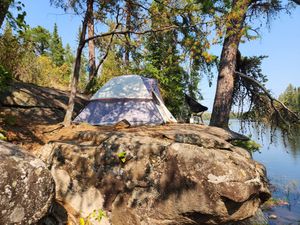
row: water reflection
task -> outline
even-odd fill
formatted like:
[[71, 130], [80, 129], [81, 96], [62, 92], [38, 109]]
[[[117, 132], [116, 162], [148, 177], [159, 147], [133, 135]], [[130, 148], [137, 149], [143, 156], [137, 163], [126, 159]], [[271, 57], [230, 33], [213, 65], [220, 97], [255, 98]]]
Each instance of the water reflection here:
[[259, 151], [253, 153], [253, 158], [263, 164], [267, 169], [268, 177], [272, 185], [273, 198], [277, 199], [281, 199], [288, 202], [288, 204], [271, 208], [273, 209], [266, 214], [273, 214], [277, 215], [277, 219], [269, 221], [271, 225], [288, 225], [286, 224], [296, 225], [300, 225], [300, 128], [293, 128], [288, 135], [280, 131], [279, 129], [271, 131], [270, 127], [266, 126], [258, 125], [254, 123], [241, 123], [236, 120], [232, 120], [230, 126], [231, 129], [249, 136], [263, 147]]

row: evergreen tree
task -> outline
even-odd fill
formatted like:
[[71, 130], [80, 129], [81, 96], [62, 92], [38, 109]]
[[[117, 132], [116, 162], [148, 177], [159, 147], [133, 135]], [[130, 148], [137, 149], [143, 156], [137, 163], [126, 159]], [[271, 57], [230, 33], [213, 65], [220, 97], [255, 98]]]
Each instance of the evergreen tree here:
[[38, 55], [48, 55], [49, 53], [50, 48], [51, 36], [50, 32], [46, 29], [40, 26], [37, 26], [37, 27], [26, 30], [23, 35], [25, 40], [25, 41], [29, 42], [33, 45], [35, 53]]
[[52, 34], [50, 46], [50, 55], [52, 59], [52, 60], [56, 66], [61, 66], [64, 62], [64, 50], [61, 38], [58, 33], [58, 30], [56, 22], [54, 25], [54, 29]]
[[18, 65], [21, 54], [20, 54], [22, 50], [19, 43], [17, 38], [13, 33], [12, 27], [7, 22], [4, 30], [3, 35], [0, 36], [0, 53], [1, 51], [0, 58], [0, 65], [4, 67], [10, 74], [14, 74]]
[[[177, 48], [178, 36], [178, 32], [174, 30], [175, 31], [169, 31], [162, 33], [150, 34], [146, 40], [145, 48], [147, 52], [145, 60], [146, 64], [144, 73], [149, 76], [157, 79], [159, 83], [162, 90], [162, 94], [164, 98], [166, 104], [170, 110], [174, 115], [179, 116], [181, 112], [184, 94], [184, 78], [186, 73], [181, 65], [180, 66], [181, 62], [179, 52]], [[164, 24], [171, 22], [167, 16], [168, 12], [166, 8], [159, 4], [153, 3], [152, 10], [160, 13], [161, 17], [153, 17], [151, 23], [152, 21], [152, 28], [154, 29]]]
[[70, 45], [68, 43], [65, 48], [65, 54], [64, 59], [65, 57], [65, 63], [66, 63], [70, 66], [72, 66], [75, 60], [75, 57], [73, 53]]
[[285, 91], [279, 96], [279, 100], [281, 101], [287, 106], [293, 110], [300, 113], [300, 87], [297, 88], [295, 87], [291, 84], [289, 84]]

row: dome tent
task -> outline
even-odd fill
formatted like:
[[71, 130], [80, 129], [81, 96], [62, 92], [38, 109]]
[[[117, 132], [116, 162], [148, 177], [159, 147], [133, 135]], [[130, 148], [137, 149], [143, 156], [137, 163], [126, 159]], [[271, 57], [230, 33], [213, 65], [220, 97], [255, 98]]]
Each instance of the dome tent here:
[[161, 124], [169, 122], [176, 122], [176, 120], [169, 111], [164, 104], [156, 81], [155, 79], [146, 78], [138, 75], [125, 75], [113, 78], [109, 81], [92, 96], [89, 103], [75, 119], [74, 122], [78, 123], [82, 122], [86, 122], [93, 125], [113, 125], [124, 119], [125, 119], [132, 125], [140, 125], [147, 124], [152, 125]]

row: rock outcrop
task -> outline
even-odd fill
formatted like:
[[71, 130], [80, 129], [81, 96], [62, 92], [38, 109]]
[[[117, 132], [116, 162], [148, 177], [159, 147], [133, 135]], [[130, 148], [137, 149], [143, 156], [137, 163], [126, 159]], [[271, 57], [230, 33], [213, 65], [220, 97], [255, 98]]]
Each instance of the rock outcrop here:
[[148, 128], [134, 128], [111, 131], [107, 130], [76, 132], [72, 138], [52, 142], [43, 147], [40, 152], [40, 157], [48, 164], [56, 183], [56, 193], [58, 198], [67, 204], [72, 206], [75, 211], [81, 212], [83, 216], [87, 216], [94, 210], [105, 209], [108, 213], [107, 224], [120, 225], [155, 225], [220, 224], [232, 224], [246, 219], [254, 215], [262, 203], [268, 199], [270, 195], [264, 167], [252, 159], [246, 150], [231, 145], [228, 141], [234, 138], [233, 134], [222, 129], [198, 125], [182, 125], [181, 124]]
[[1, 176], [0, 183], [0, 224], [4, 225], [17, 224], [23, 225], [28, 224], [33, 224], [40, 220], [47, 212], [55, 196], [55, 185], [52, 177], [46, 166], [42, 161], [23, 151], [16, 146], [2, 141], [0, 141], [0, 172]]
[[[5, 92], [0, 94], [0, 107], [2, 112], [6, 115], [11, 115], [15, 116], [19, 119], [26, 118], [27, 121], [32, 117], [32, 122], [39, 123], [45, 123], [45, 124], [61, 122], [64, 116], [68, 101], [68, 97], [69, 93], [67, 91], [63, 91], [52, 88], [41, 87], [33, 84], [17, 82], [13, 82], [9, 88]], [[75, 112], [79, 112], [83, 108], [87, 102], [87, 98], [85, 96], [78, 94], [75, 100]]]

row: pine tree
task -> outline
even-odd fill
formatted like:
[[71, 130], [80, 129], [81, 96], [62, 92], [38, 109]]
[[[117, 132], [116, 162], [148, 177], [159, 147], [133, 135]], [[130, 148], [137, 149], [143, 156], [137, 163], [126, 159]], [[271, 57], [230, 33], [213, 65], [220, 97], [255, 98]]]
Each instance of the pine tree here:
[[[178, 36], [178, 32], [174, 30], [175, 31], [169, 31], [162, 33], [151, 34], [146, 40], [145, 47], [147, 52], [145, 60], [146, 64], [144, 74], [157, 79], [160, 85], [165, 102], [168, 107], [174, 115], [179, 115], [181, 111], [181, 107], [183, 102], [184, 92], [184, 83], [183, 81], [186, 73], [180, 64], [181, 62], [179, 52], [177, 48]], [[170, 19], [166, 19], [168, 13], [166, 8], [158, 4], [154, 3], [152, 6], [152, 10], [158, 12], [162, 17], [153, 17], [151, 23], [152, 21], [152, 28], [154, 29], [158, 27], [163, 23], [167, 23], [171, 22]]]
[[58, 30], [56, 22], [54, 25], [54, 29], [52, 34], [50, 46], [50, 55], [52, 59], [52, 60], [56, 66], [61, 66], [64, 62], [64, 50], [61, 38], [58, 33]]
[[26, 41], [30, 42], [33, 45], [36, 55], [48, 55], [50, 46], [51, 39], [51, 35], [49, 31], [43, 27], [39, 26], [26, 30], [23, 35]]
[[72, 66], [75, 60], [75, 57], [73, 53], [70, 45], [68, 43], [65, 48], [65, 54], [64, 59], [65, 57], [65, 63], [66, 63], [70, 66]]
[[279, 96], [279, 100], [283, 102], [285, 105], [289, 107], [296, 112], [300, 112], [300, 87], [297, 88], [295, 87], [291, 84], [289, 84], [285, 91]]
[[[239, 45], [246, 37], [249, 40], [257, 38], [249, 33], [250, 30], [257, 30], [252, 27], [254, 19], [259, 18], [267, 18], [267, 22], [282, 10], [289, 12], [289, 6], [278, 0], [267, 1], [235, 0], [220, 3], [225, 3], [220, 11], [223, 15], [216, 25], [218, 29], [216, 33], [220, 32], [223, 40], [223, 46], [219, 63], [217, 85], [210, 125], [220, 127], [225, 129], [229, 129], [229, 125], [230, 113], [233, 102], [234, 94], [235, 96], [234, 89], [237, 77], [239, 77], [248, 81], [250, 80], [248, 75], [237, 71], [237, 64]], [[278, 112], [274, 104], [270, 104], [268, 110], [266, 101], [262, 101], [262, 96], [257, 96], [251, 99], [251, 105], [261, 105], [264, 109], [265, 115], [269, 117], [268, 122], [278, 125], [280, 119], [284, 124], [283, 117]], [[270, 93], [266, 94], [269, 90], [265, 90], [263, 95], [268, 98], [270, 103], [274, 101], [273, 97], [270, 98]], [[257, 85], [258, 81], [254, 79], [255, 86], [259, 87], [259, 90], [262, 90], [263, 85]], [[273, 117], [269, 116], [275, 113]], [[261, 113], [258, 119], [262, 117]], [[225, 30], [225, 33], [221, 32]], [[294, 119], [288, 119], [291, 121]]]

